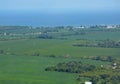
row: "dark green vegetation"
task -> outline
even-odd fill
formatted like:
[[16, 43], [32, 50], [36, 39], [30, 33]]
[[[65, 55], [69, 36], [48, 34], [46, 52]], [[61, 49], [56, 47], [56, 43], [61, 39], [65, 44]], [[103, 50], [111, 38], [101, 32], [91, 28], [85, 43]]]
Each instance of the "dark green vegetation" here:
[[75, 73], [81, 73], [91, 71], [95, 69], [95, 66], [87, 64], [82, 63], [82, 62], [71, 61], [67, 63], [58, 63], [56, 66], [48, 67], [44, 70], [47, 71], [55, 71], [62, 72]]
[[73, 46], [84, 47], [96, 47], [109, 48], [120, 48], [120, 41], [115, 41], [107, 39], [105, 40], [98, 40], [93, 42], [85, 40], [85, 42], [74, 44], [73, 45]]
[[[26, 26], [0, 26], [0, 84], [78, 84], [76, 83], [81, 84], [85, 82], [86, 81], [91, 81], [95, 84], [117, 84], [119, 82], [120, 74], [119, 72], [120, 60], [120, 28], [111, 29], [101, 28], [84, 28], [84, 29], [69, 27], [71, 26], [65, 27], [40, 27], [34, 28]], [[118, 66], [113, 66], [114, 63], [118, 64], [116, 65]], [[46, 68], [52, 68], [49, 70]], [[45, 69], [47, 69], [48, 70], [46, 72]], [[68, 72], [70, 73], [65, 73]], [[112, 79], [115, 78], [114, 80]]]
[[[90, 81], [92, 81], [93, 84], [119, 84], [120, 82], [120, 72], [116, 70], [110, 71], [112, 70], [104, 70], [100, 69], [95, 71], [89, 72], [87, 72], [79, 75], [79, 79], [78, 77], [77, 81], [82, 81], [82, 76], [83, 77], [88, 77]], [[82, 82], [81, 82], [81, 84], [85, 84]]]

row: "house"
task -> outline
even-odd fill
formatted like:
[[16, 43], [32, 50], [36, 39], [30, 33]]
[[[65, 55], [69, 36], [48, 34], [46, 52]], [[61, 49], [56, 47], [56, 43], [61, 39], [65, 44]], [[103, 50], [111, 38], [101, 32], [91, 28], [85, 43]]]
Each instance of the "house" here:
[[85, 84], [92, 84], [92, 82], [85, 82]]

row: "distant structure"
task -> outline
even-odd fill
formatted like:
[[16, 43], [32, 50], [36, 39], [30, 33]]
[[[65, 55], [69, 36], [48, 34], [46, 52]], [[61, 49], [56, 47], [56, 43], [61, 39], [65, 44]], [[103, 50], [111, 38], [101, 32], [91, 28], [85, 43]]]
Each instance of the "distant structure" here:
[[[113, 24], [109, 25], [102, 24], [100, 25], [83, 25], [74, 27], [74, 29], [85, 28], [105, 28], [109, 29], [116, 28], [120, 28], [120, 25], [111, 25]], [[73, 28], [72, 26], [71, 28]], [[69, 28], [69, 27], [68, 26], [68, 28]]]
[[101, 65], [101, 69], [102, 68], [105, 66]]
[[85, 84], [92, 84], [92, 82], [85, 82]]
[[112, 66], [113, 69], [116, 69], [117, 67], [117, 63], [113, 63]]
[[5, 32], [4, 35], [5, 36], [8, 34]]
[[78, 27], [74, 27], [77, 28], [87, 28], [84, 26], [76, 26]]
[[116, 28], [116, 25], [107, 25], [108, 30], [110, 28]]

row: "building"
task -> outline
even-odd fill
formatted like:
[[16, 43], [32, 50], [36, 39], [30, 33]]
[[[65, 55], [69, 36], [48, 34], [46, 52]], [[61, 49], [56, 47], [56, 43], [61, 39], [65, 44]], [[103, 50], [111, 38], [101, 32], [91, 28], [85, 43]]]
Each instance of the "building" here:
[[92, 84], [92, 82], [85, 82], [85, 84]]

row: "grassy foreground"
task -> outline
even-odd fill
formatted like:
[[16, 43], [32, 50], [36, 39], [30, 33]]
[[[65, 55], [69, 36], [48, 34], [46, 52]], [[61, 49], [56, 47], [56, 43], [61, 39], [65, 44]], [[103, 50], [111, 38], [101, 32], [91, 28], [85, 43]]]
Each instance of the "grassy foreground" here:
[[103, 64], [107, 64], [103, 62], [98, 61], [100, 62], [88, 60], [82, 60], [77, 58], [71, 59], [73, 58], [65, 58], [67, 59], [61, 58], [54, 58], [44, 57], [28, 56], [30, 57], [26, 56], [16, 56], [4, 55], [0, 55], [0, 84], [76, 84], [76, 79], [78, 76], [78, 74], [65, 73], [53, 72], [55, 71], [51, 72], [47, 72], [44, 70], [46, 67], [54, 65], [60, 62], [75, 61], [79, 61], [88, 62], [92, 64], [96, 63], [98, 65]]

